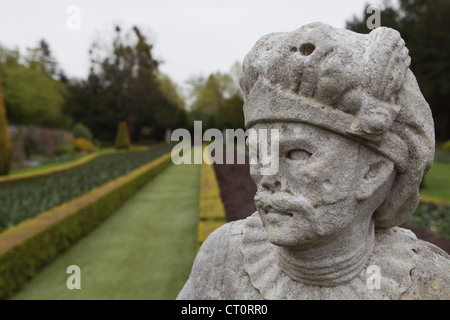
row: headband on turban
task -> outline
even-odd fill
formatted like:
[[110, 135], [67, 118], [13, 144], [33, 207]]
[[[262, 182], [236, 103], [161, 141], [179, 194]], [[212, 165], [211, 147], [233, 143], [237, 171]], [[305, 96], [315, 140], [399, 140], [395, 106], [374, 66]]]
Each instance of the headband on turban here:
[[414, 76], [409, 69], [410, 59], [405, 43], [397, 31], [383, 27], [375, 29], [367, 35], [355, 33], [348, 30], [334, 28], [322, 23], [311, 23], [289, 33], [273, 33], [262, 37], [245, 57], [240, 82], [244, 95], [244, 115], [247, 129], [260, 122], [299, 122], [321, 127], [354, 140], [394, 161], [398, 175], [390, 194], [374, 214], [376, 227], [386, 228], [402, 224], [415, 210], [419, 202], [418, 190], [423, 176], [431, 167], [434, 156], [434, 126], [430, 108], [421, 93]]

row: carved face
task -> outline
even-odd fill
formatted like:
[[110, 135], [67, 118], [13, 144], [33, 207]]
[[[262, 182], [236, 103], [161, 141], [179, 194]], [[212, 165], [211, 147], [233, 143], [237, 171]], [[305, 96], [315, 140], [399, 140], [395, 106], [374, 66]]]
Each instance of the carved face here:
[[333, 238], [355, 221], [356, 217], [355, 211], [357, 200], [356, 191], [361, 175], [358, 164], [359, 144], [332, 132], [305, 124], [295, 123], [276, 123], [272, 124], [257, 124], [252, 128], [257, 129], [279, 129], [279, 171], [273, 175], [261, 175], [261, 163], [251, 165], [250, 173], [257, 186], [255, 202], [270, 241], [275, 244], [288, 247], [321, 242]]

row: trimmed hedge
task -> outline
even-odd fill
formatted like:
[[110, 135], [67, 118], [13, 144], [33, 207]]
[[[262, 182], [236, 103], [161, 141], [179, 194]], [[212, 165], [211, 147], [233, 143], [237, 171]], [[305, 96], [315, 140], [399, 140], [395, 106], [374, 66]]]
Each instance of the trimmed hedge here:
[[79, 239], [90, 232], [109, 216], [136, 191], [171, 163], [170, 152], [145, 165], [129, 173], [103, 185], [78, 198], [43, 213], [32, 219], [27, 220], [12, 228], [0, 234], [0, 299], [5, 299], [10, 297], [27, 283], [36, 273], [40, 268], [53, 259]]
[[431, 203], [437, 205], [450, 205], [450, 202], [443, 199], [442, 199], [435, 197], [420, 195], [420, 202], [423, 203], [421, 202], [427, 203]]
[[226, 223], [226, 216], [224, 206], [220, 194], [220, 189], [218, 184], [213, 166], [206, 164], [204, 160], [201, 169], [200, 193], [199, 206], [199, 215], [198, 238], [197, 243], [199, 248], [209, 235], [217, 228]]
[[225, 219], [224, 206], [220, 198], [216, 197], [214, 198], [208, 198], [200, 199], [199, 204], [199, 216], [200, 220], [223, 220]]
[[73, 145], [76, 151], [81, 152], [92, 153], [95, 151], [95, 147], [90, 140], [87, 139], [82, 137], [78, 137], [80, 138], [75, 138], [73, 141]]
[[115, 145], [117, 149], [128, 149], [131, 145], [127, 122], [125, 121], [120, 121], [118, 125], [118, 129], [115, 141]]

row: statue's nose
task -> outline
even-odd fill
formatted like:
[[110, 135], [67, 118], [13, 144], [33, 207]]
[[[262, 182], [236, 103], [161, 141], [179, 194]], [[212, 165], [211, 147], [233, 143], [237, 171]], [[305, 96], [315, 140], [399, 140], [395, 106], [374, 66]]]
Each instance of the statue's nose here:
[[261, 184], [262, 188], [266, 191], [271, 191], [269, 192], [273, 193], [286, 190], [286, 182], [281, 179], [279, 179], [276, 175], [274, 176], [264, 176], [261, 182]]

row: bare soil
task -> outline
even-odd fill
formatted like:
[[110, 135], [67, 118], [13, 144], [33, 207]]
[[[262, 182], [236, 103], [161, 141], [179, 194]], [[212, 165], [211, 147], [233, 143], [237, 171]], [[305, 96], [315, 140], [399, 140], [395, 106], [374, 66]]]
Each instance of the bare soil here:
[[[253, 198], [256, 191], [256, 187], [249, 173], [249, 169], [248, 158], [245, 164], [214, 164], [214, 167], [221, 191], [221, 196], [225, 209], [228, 222], [243, 219], [244, 219], [254, 213], [256, 209]], [[402, 225], [403, 228], [411, 229], [416, 235], [420, 239], [433, 243], [450, 254], [450, 239], [435, 237], [431, 231], [412, 228]]]

